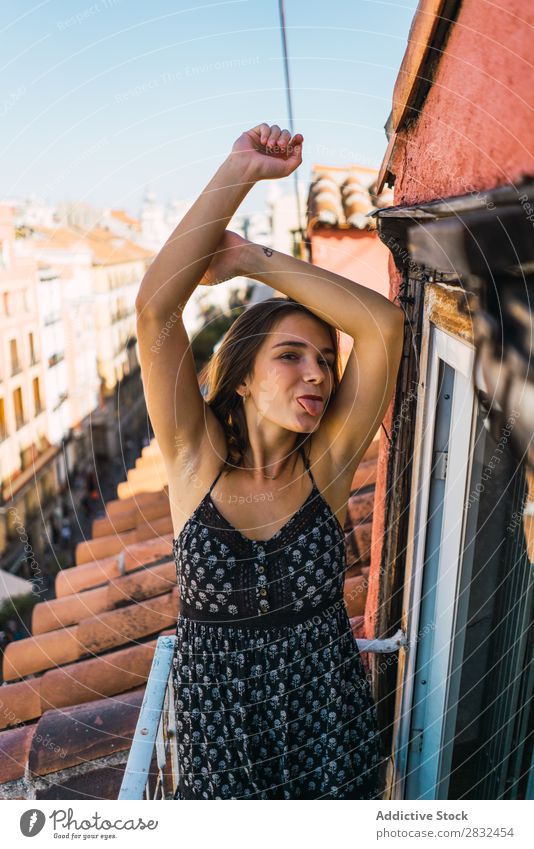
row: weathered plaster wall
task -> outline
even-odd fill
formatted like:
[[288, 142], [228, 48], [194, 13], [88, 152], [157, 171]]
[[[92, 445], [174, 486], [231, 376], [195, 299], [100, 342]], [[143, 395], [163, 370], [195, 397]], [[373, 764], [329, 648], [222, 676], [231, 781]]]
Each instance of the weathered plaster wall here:
[[[398, 132], [392, 166], [395, 175], [394, 204], [406, 206], [518, 182], [524, 177], [534, 175], [534, 137], [532, 130], [534, 111], [534, 86], [532, 82], [532, 36], [534, 32], [534, 7], [519, 0], [499, 0], [489, 3], [484, 0], [464, 0], [457, 21], [453, 26], [435, 77], [420, 116], [410, 127]], [[380, 575], [384, 522], [388, 444], [382, 433], [376, 482], [369, 583], [365, 617], [366, 637], [385, 636], [376, 632], [380, 600]], [[397, 294], [401, 278], [391, 258], [389, 265], [392, 298]], [[386, 428], [392, 423], [392, 405], [384, 421]]]
[[376, 231], [322, 229], [314, 230], [311, 237], [313, 263], [368, 287], [384, 295], [389, 293], [389, 276], [388, 272], [389, 250], [380, 240]]
[[512, 182], [519, 182], [523, 176], [534, 174], [534, 143], [532, 129], [534, 110], [534, 92], [532, 64], [532, 39], [534, 31], [534, 6], [519, 0], [499, 0], [489, 3], [484, 0], [464, 0], [457, 21], [453, 26], [433, 84], [418, 120], [398, 137], [393, 169], [396, 175], [394, 191], [396, 205], [405, 205], [485, 189]]

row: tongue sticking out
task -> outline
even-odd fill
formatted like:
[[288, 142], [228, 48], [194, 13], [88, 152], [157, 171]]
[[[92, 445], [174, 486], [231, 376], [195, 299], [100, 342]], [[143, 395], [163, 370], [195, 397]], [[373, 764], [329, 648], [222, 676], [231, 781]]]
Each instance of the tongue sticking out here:
[[309, 414], [314, 416], [319, 414], [322, 408], [322, 401], [318, 399], [306, 398], [307, 397], [302, 397], [297, 399], [301, 405]]

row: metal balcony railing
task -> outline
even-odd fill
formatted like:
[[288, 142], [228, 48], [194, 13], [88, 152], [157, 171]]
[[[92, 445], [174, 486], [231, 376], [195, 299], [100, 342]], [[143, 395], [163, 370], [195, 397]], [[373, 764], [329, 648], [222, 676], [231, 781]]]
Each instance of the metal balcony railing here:
[[[151, 799], [172, 800], [178, 783], [178, 751], [172, 675], [172, 664], [177, 636], [160, 636], [158, 640], [119, 794], [118, 800]], [[396, 651], [407, 642], [405, 634], [400, 628], [392, 638], [371, 640], [356, 639], [360, 652], [391, 653]], [[151, 771], [155, 748], [156, 764], [155, 780], [151, 780], [155, 774]]]
[[[169, 796], [166, 792], [166, 768], [170, 758], [173, 777], [178, 775], [177, 743], [173, 692], [171, 672], [176, 636], [164, 636], [158, 638], [157, 644], [140, 711], [118, 799], [160, 799], [172, 798], [174, 791]], [[157, 772], [157, 780], [151, 796], [149, 788], [149, 774], [154, 752], [156, 746]]]

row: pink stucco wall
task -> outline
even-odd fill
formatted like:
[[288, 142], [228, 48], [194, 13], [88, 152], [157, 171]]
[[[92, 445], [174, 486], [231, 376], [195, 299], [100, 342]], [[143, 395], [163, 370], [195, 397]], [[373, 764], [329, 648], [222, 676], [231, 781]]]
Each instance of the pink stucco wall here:
[[520, 181], [522, 176], [534, 174], [534, 137], [532, 131], [534, 100], [532, 61], [532, 42], [534, 31], [534, 6], [521, 0], [499, 0], [491, 3], [479, 0], [464, 0], [457, 21], [453, 26], [432, 87], [425, 102], [422, 113], [415, 125], [398, 140], [393, 169], [396, 175], [394, 191], [396, 205], [429, 200]]
[[388, 267], [389, 251], [379, 239], [376, 231], [361, 231], [356, 229], [342, 230], [319, 229], [312, 232], [311, 238], [313, 263], [364, 285], [387, 296], [389, 291], [389, 280]]
[[[480, 0], [464, 0], [457, 22], [453, 26], [433, 84], [419, 118], [409, 129], [398, 132], [392, 167], [395, 174], [394, 205], [406, 205], [475, 192], [509, 183], [520, 183], [523, 177], [534, 175], [534, 135], [532, 131], [534, 108], [534, 86], [532, 82], [532, 39], [534, 31], [534, 8], [521, 0], [498, 0], [491, 3]], [[365, 632], [367, 637], [379, 636], [377, 629], [380, 598], [380, 575], [382, 546], [384, 535], [384, 505], [386, 493], [387, 443], [382, 433], [375, 493], [370, 575], [365, 615]], [[391, 297], [398, 292], [400, 277], [391, 259], [390, 266]], [[383, 422], [387, 428], [391, 418], [391, 407]]]
[[[355, 229], [345, 230], [325, 229], [312, 230], [311, 239], [311, 259], [314, 264], [368, 287], [388, 297], [390, 286], [388, 270], [389, 251], [379, 239], [376, 231], [362, 231]], [[340, 349], [343, 367], [353, 346], [353, 338], [341, 332]]]

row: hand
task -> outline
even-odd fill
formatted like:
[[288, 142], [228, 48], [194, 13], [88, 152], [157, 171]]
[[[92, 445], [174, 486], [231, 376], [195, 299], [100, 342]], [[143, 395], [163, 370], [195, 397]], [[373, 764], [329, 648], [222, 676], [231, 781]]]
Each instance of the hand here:
[[299, 132], [292, 137], [288, 130], [281, 130], [279, 126], [263, 123], [241, 134], [234, 144], [230, 156], [236, 160], [246, 174], [248, 179], [254, 180], [283, 178], [291, 174], [302, 163], [302, 147], [303, 137]]
[[226, 281], [241, 274], [241, 267], [240, 258], [243, 248], [250, 243], [248, 241], [232, 231], [225, 230], [207, 269], [198, 285], [213, 286]]

